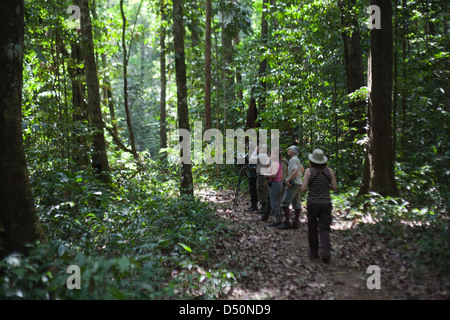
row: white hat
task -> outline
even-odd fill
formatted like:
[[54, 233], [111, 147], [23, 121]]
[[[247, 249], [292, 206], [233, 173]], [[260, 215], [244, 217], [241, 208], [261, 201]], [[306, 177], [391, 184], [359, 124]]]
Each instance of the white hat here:
[[311, 162], [318, 164], [323, 164], [327, 163], [328, 160], [321, 149], [315, 149], [312, 154], [309, 154], [308, 157]]
[[299, 146], [293, 145], [291, 145], [288, 149], [289, 151], [289, 149], [293, 151], [295, 155], [299, 155], [300, 151], [298, 147]]

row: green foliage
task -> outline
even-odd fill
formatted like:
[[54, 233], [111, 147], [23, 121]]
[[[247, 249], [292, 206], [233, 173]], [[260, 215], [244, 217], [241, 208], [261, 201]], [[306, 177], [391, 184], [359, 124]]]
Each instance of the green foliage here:
[[415, 246], [418, 255], [422, 256], [420, 262], [426, 265], [432, 265], [437, 266], [437, 269], [440, 275], [448, 278], [450, 271], [450, 237], [449, 228], [450, 226], [448, 218], [447, 219], [423, 228], [422, 232], [418, 238]]
[[[26, 1], [22, 126], [25, 148], [37, 210], [49, 242], [34, 246], [29, 256], [11, 255], [0, 262], [0, 297], [23, 299], [91, 299], [218, 298], [223, 288], [236, 280], [223, 264], [211, 269], [205, 267], [213, 249], [215, 237], [224, 227], [215, 216], [214, 210], [199, 199], [179, 198], [179, 167], [166, 159], [155, 161], [159, 156], [159, 29], [164, 24], [167, 34], [167, 131], [177, 128], [176, 100], [172, 51], [170, 4], [167, 9], [167, 21], [159, 21], [159, 3], [150, 2], [137, 11], [140, 1], [130, 1], [124, 6], [128, 21], [126, 40], [129, 51], [129, 101], [137, 147], [142, 157], [139, 165], [130, 155], [117, 150], [111, 136], [106, 133], [112, 180], [110, 186], [99, 182], [90, 166], [93, 131], [73, 102], [72, 83], [76, 79], [84, 86], [83, 74], [73, 77], [70, 72], [84, 65], [72, 57], [73, 46], [79, 41], [79, 34], [65, 26], [67, 8], [72, 1]], [[414, 0], [407, 1], [407, 8], [396, 6], [396, 89], [393, 113], [396, 153], [396, 177], [402, 198], [384, 198], [375, 193], [356, 199], [362, 168], [366, 135], [353, 136], [352, 120], [366, 121], [367, 114], [355, 120], [348, 101], [366, 99], [368, 88], [364, 87], [348, 95], [346, 89], [339, 8], [333, 1], [276, 1], [276, 7], [262, 8], [262, 1], [227, 1], [213, 2], [213, 104], [216, 108], [212, 126], [221, 129], [243, 127], [251, 94], [266, 105], [258, 111], [257, 123], [263, 128], [280, 130], [282, 148], [296, 142], [302, 149], [301, 161], [306, 164], [306, 154], [316, 147], [322, 148], [330, 158], [330, 166], [336, 171], [340, 190], [332, 199], [336, 209], [359, 221], [369, 217], [382, 236], [398, 236], [405, 221], [425, 229], [412, 245], [423, 259], [439, 265], [444, 273], [449, 271], [448, 246], [448, 216], [450, 199], [448, 86], [449, 34], [444, 32], [444, 1], [422, 2]], [[124, 120], [121, 39], [121, 18], [116, 1], [96, 1], [97, 19], [93, 19], [95, 50], [98, 55], [99, 83], [112, 89], [120, 139], [127, 146], [128, 134]], [[204, 64], [203, 9], [199, 2], [189, 0], [185, 5], [187, 67], [190, 117], [192, 122], [202, 119], [204, 110]], [[239, 175], [239, 166], [193, 165], [193, 173], [196, 190], [213, 188], [217, 190], [234, 188]], [[365, 2], [358, 0], [354, 11], [359, 18], [363, 61], [367, 58], [369, 31], [362, 22], [366, 19]], [[241, 37], [235, 47], [233, 61], [227, 66], [223, 62], [222, 36], [229, 33], [235, 36], [238, 30]], [[82, 289], [70, 291], [66, 286], [66, 267], [73, 264], [81, 267]], [[243, 80], [226, 89], [223, 74], [231, 70], [241, 72]], [[263, 11], [267, 15], [269, 30], [267, 39], [261, 39], [260, 24]], [[106, 126], [112, 126], [108, 105], [104, 100], [102, 110]], [[260, 61], [268, 62], [265, 74], [259, 75]], [[225, 101], [225, 97], [236, 97], [241, 90], [244, 98]]]
[[[146, 161], [147, 170], [139, 172], [128, 169], [117, 170], [111, 186], [103, 184], [87, 171], [72, 172], [57, 166], [56, 162], [47, 170], [40, 169], [33, 172], [33, 184], [40, 218], [50, 243], [36, 245], [28, 257], [12, 255], [1, 262], [0, 267], [4, 275], [0, 280], [2, 297], [25, 299], [121, 299], [206, 298], [210, 299], [219, 297], [223, 287], [234, 281], [234, 276], [218, 264], [216, 269], [206, 269], [202, 266], [210, 257], [215, 237], [224, 227], [207, 204], [197, 199], [180, 198], [177, 193], [174, 178], [161, 172], [161, 165], [153, 161]], [[65, 272], [69, 264], [81, 267], [81, 290], [68, 290], [65, 282], [70, 275]]]
[[429, 198], [426, 204], [416, 202], [412, 203], [403, 198], [384, 197], [374, 192], [356, 199], [357, 190], [352, 190], [347, 192], [333, 195], [334, 213], [344, 216], [344, 220], [352, 221], [352, 225], [361, 224], [363, 229], [370, 233], [376, 234], [380, 243], [384, 239], [389, 243], [391, 239], [402, 239], [407, 243], [406, 248], [396, 248], [399, 252], [406, 249], [406, 255], [415, 263], [414, 272], [419, 274], [424, 265], [431, 265], [443, 278], [448, 277], [450, 270], [449, 229], [448, 208], [442, 204], [439, 197]]
[[19, 254], [11, 254], [0, 262], [0, 268], [1, 272], [0, 281], [0, 298], [5, 299], [51, 299], [49, 285], [52, 278], [50, 268], [55, 264], [48, 253], [49, 245], [40, 245], [33, 250], [31, 254], [25, 257]]

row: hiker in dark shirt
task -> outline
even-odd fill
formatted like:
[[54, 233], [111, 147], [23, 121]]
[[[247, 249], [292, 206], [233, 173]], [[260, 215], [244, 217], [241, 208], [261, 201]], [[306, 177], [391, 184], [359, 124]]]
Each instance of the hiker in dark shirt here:
[[328, 160], [321, 149], [315, 149], [312, 154], [309, 154], [310, 168], [306, 169], [302, 187], [302, 191], [305, 192], [309, 189], [307, 199], [308, 236], [308, 240], [310, 248], [309, 254], [310, 258], [318, 258], [319, 244], [319, 236], [320, 234], [321, 254], [322, 260], [325, 264], [329, 262], [331, 253], [330, 235], [332, 219], [332, 206], [330, 194], [330, 190], [337, 190], [337, 182], [333, 170], [327, 167]]
[[249, 189], [251, 206], [245, 210], [252, 212], [256, 212], [258, 208], [257, 185], [257, 176], [256, 169], [257, 165], [249, 163], [251, 161], [249, 161], [251, 156], [250, 152], [256, 151], [256, 145], [250, 142], [249, 147], [249, 153], [246, 158], [246, 165], [243, 167], [246, 172], [249, 185]]

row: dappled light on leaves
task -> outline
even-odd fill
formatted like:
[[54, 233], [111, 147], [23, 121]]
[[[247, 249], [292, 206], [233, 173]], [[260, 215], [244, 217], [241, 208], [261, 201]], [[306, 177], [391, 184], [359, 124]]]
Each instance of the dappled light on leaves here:
[[[330, 1], [303, 0], [211, 1], [78, 0], [74, 2], [55, 0], [2, 0], [0, 54], [0, 298], [9, 299], [331, 299], [449, 299], [449, 244], [450, 176], [449, 123], [449, 44], [447, 0], [380, 0], [368, 2], [352, 0]], [[297, 229], [281, 229], [268, 225], [255, 210], [255, 179], [263, 186], [266, 180], [249, 163], [257, 144], [258, 153], [266, 145], [276, 155], [274, 144], [285, 158], [289, 146], [296, 145], [304, 170], [309, 166], [309, 154], [316, 149], [323, 150], [336, 177], [338, 189], [332, 192], [331, 260], [309, 252], [305, 196]], [[246, 131], [243, 137], [226, 134]]]

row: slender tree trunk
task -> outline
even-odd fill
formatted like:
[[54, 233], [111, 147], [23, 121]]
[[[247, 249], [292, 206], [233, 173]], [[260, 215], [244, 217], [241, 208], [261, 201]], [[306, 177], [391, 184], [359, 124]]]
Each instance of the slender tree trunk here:
[[92, 165], [94, 169], [99, 175], [101, 180], [108, 183], [110, 179], [109, 173], [110, 169], [106, 151], [106, 142], [104, 137], [103, 122], [101, 108], [101, 103], [99, 83], [95, 58], [93, 39], [92, 28], [88, 0], [77, 0], [81, 11], [81, 28], [82, 40], [81, 42], [83, 59], [85, 64], [86, 81], [88, 96], [87, 109], [88, 111], [90, 124], [95, 130], [93, 140]]
[[[184, 33], [182, 0], [173, 0], [173, 18], [174, 24], [173, 28], [174, 36], [175, 64], [176, 73], [177, 95], [179, 126], [180, 129], [185, 129], [190, 132], [189, 116], [189, 112], [187, 98], [187, 90], [186, 69], [184, 43]], [[181, 178], [180, 195], [186, 195], [193, 196], [193, 189], [192, 168], [191, 161], [188, 163], [181, 163]]]
[[389, 195], [393, 196], [398, 195], [398, 192], [394, 176], [394, 159], [392, 139], [391, 113], [392, 111], [392, 73], [393, 51], [392, 20], [392, 4], [391, 0], [371, 0], [371, 5], [379, 5], [381, 13], [381, 29], [372, 29], [370, 35], [370, 41], [371, 39], [368, 72], [368, 86], [370, 90], [369, 101], [369, 151], [370, 173], [370, 190], [379, 193], [384, 196]]
[[[258, 100], [258, 108], [260, 113], [265, 108], [266, 102], [266, 98], [265, 98], [267, 86], [266, 81], [262, 79], [265, 76], [267, 67], [267, 59], [261, 58], [259, 66], [259, 84], [261, 91], [260, 97]], [[269, 4], [269, 0], [263, 0], [263, 9], [261, 21], [261, 54], [264, 54], [267, 49], [268, 27], [268, 23], [267, 14], [265, 10]]]
[[[238, 88], [237, 91], [237, 96], [240, 105], [244, 106], [243, 100], [242, 77], [242, 71], [240, 65], [237, 65], [236, 68], [236, 76], [235, 74], [236, 79], [236, 83]], [[234, 37], [235, 46], [238, 47], [240, 43], [240, 29], [241, 28], [237, 27], [235, 38]], [[238, 0], [234, 0], [236, 4], [237, 2], [238, 4]]]
[[246, 119], [246, 128], [255, 128], [256, 126], [257, 112], [257, 108], [255, 94], [255, 90], [252, 86], [251, 91], [249, 105], [247, 112]]
[[[110, 112], [110, 116], [112, 128], [112, 132], [114, 132], [114, 135], [118, 137], [118, 128], [115, 113], [111, 84], [108, 75], [104, 75], [104, 82], [102, 86], [103, 101], [103, 105], [107, 106]], [[92, 3], [92, 12], [94, 20], [98, 20], [98, 17], [96, 8], [96, 4], [95, 0]], [[101, 59], [103, 68], [107, 68], [106, 54], [101, 52]], [[106, 33], [105, 29], [97, 31], [97, 37], [101, 37], [101, 33]], [[95, 29], [94, 34], [95, 36]]]
[[216, 129], [219, 130], [220, 128], [220, 80], [219, 73], [220, 69], [219, 58], [219, 50], [217, 38], [218, 38], [217, 32], [214, 33], [215, 45], [215, 62], [216, 66], [215, 70], [216, 70], [215, 74], [216, 84]]
[[223, 8], [222, 13], [222, 57], [223, 61], [222, 72], [222, 77], [223, 99], [224, 103], [223, 107], [224, 131], [226, 130], [227, 120], [227, 111], [233, 103], [234, 98], [234, 94], [232, 90], [234, 83], [234, 73], [232, 70], [234, 51], [233, 44], [233, 40], [235, 31], [231, 25], [226, 25], [225, 23], [229, 18], [232, 13], [227, 8]]
[[[109, 112], [111, 121], [112, 129], [112, 133], [113, 131], [116, 136], [120, 135], [118, 133], [118, 128], [117, 121], [115, 113], [115, 109], [113, 97], [113, 93], [111, 83], [108, 76], [105, 76], [104, 80], [103, 91], [105, 103], [108, 107]], [[103, 66], [107, 66], [106, 60], [106, 56], [107, 55], [103, 54], [101, 55]]]
[[397, 117], [398, 111], [397, 113], [398, 81], [398, 18], [397, 1], [394, 1], [394, 28], [393, 61], [393, 95], [392, 93], [393, 99], [393, 113], [392, 111], [393, 119], [393, 146], [394, 158], [396, 153], [397, 147]]
[[126, 116], [126, 120], [129, 133], [130, 142], [131, 148], [133, 155], [136, 160], [138, 159], [138, 155], [136, 150], [134, 134], [131, 118], [131, 114], [129, 109], [128, 86], [128, 75], [127, 71], [128, 67], [128, 55], [126, 45], [126, 36], [125, 38], [127, 21], [124, 13], [123, 6], [123, 0], [120, 0], [120, 7], [122, 19], [122, 40], [123, 62], [123, 77], [124, 85], [123, 83], [124, 97], [124, 105]]
[[401, 116], [400, 127], [402, 134], [400, 141], [401, 147], [405, 147], [406, 141], [406, 134], [404, 134], [404, 130], [406, 122], [407, 96], [408, 92], [407, 83], [408, 82], [407, 77], [408, 70], [407, 65], [407, 60], [406, 62], [407, 56], [408, 38], [407, 21], [408, 11], [407, 4], [406, 0], [402, 0], [402, 61], [402, 75], [401, 98]]
[[211, 129], [212, 125], [211, 116], [211, 82], [212, 74], [211, 76], [212, 61], [211, 28], [212, 11], [212, 7], [211, 0], [206, 0], [206, 13], [205, 36], [205, 130]]
[[160, 81], [161, 85], [160, 100], [160, 148], [167, 148], [166, 118], [166, 87], [167, 83], [166, 74], [166, 55], [165, 36], [166, 32], [164, 24], [166, 17], [165, 9], [165, 5], [161, 3], [161, 17], [160, 42], [160, 71], [161, 77]]
[[85, 87], [81, 77], [85, 71], [81, 68], [77, 66], [82, 62], [81, 51], [80, 46], [76, 43], [71, 44], [71, 45], [71, 57], [77, 65], [75, 68], [69, 67], [69, 74], [71, 78], [72, 86], [72, 101], [74, 109], [73, 121], [83, 121], [88, 120], [87, 110], [87, 106], [85, 100]]
[[26, 244], [46, 240], [40, 224], [34, 204], [23, 146], [21, 126], [22, 122], [21, 115], [22, 83], [24, 39], [24, 0], [3, 0], [0, 4], [0, 25], [2, 32], [0, 39], [0, 165], [0, 226], [0, 258], [15, 251], [27, 253]]
[[425, 26], [424, 30], [426, 35], [430, 35], [431, 36], [435, 35], [436, 31], [436, 27], [432, 16], [433, 10], [430, 9], [432, 2], [428, 1], [426, 1], [425, 4]]
[[[238, 87], [237, 94], [237, 98], [238, 98], [240, 103], [242, 103], [243, 99], [243, 95], [242, 82], [243, 78], [242, 77], [242, 71], [240, 66], [237, 66], [236, 69], [236, 83]], [[240, 35], [238, 30], [235, 37], [235, 45], [238, 46], [240, 42]]]
[[[255, 97], [256, 91], [253, 86], [251, 90], [250, 97], [249, 108], [247, 112], [246, 123], [246, 128], [255, 128], [256, 124], [257, 114], [264, 109], [265, 105], [265, 100], [266, 82], [261, 79], [266, 74], [267, 62], [264, 58], [260, 60], [258, 72], [258, 84], [261, 90], [260, 97], [257, 102]], [[263, 10], [261, 20], [261, 35], [260, 39], [261, 43], [260, 53], [264, 54], [267, 45], [268, 27], [267, 14], [264, 10], [267, 6], [269, 4], [269, 0], [263, 0]]]
[[[86, 89], [83, 83], [84, 70], [77, 66], [82, 62], [81, 51], [80, 47], [78, 43], [73, 43], [71, 46], [71, 57], [77, 65], [75, 68], [69, 67], [68, 71], [71, 78], [72, 88], [73, 117], [73, 121], [81, 124], [88, 121], [87, 104], [86, 105], [85, 93]], [[78, 134], [75, 134], [75, 141], [76, 145], [73, 151], [73, 158], [75, 163], [80, 167], [88, 167], [89, 163], [89, 156], [87, 152], [85, 152], [86, 148], [84, 147], [87, 143], [87, 137], [77, 128]]]
[[[219, 62], [219, 54], [218, 43], [217, 39], [218, 37], [216, 32], [214, 30], [215, 48], [215, 63], [216, 69], [215, 67], [216, 91], [216, 129], [219, 130], [220, 128], [220, 90], [219, 69], [220, 71]], [[217, 153], [217, 159], [216, 164], [217, 162], [216, 172], [218, 178], [220, 175], [220, 166], [219, 159], [224, 155]], [[219, 139], [217, 141], [218, 145], [219, 143]]]
[[361, 184], [358, 192], [358, 196], [363, 195], [368, 193], [370, 188], [370, 168], [369, 151], [369, 147], [367, 144], [364, 156], [364, 160], [362, 176]]

